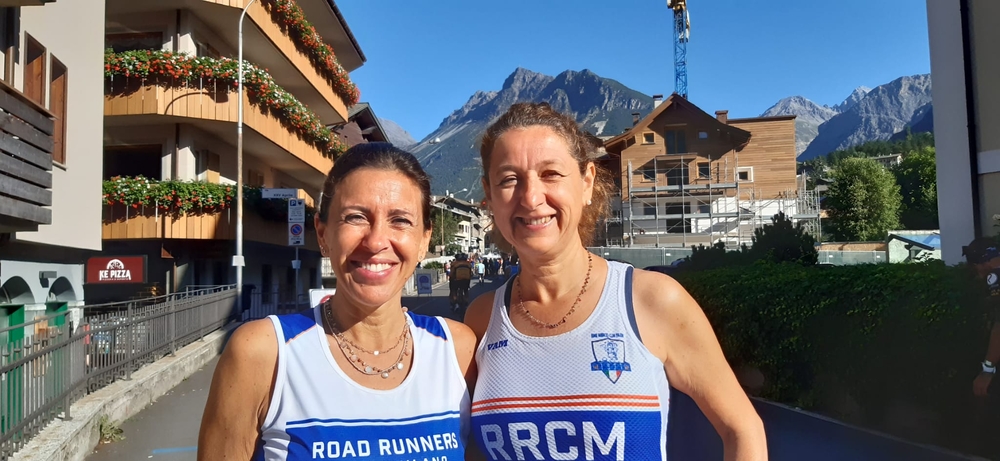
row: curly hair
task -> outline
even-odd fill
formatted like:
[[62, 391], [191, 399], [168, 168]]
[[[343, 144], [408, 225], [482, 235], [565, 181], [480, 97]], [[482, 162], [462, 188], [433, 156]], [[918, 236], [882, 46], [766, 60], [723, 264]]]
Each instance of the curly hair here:
[[[489, 171], [490, 161], [496, 141], [505, 133], [511, 130], [539, 126], [548, 127], [565, 141], [569, 147], [569, 154], [576, 160], [581, 174], [585, 173], [587, 166], [593, 163], [597, 169], [590, 206], [585, 206], [578, 228], [578, 233], [585, 246], [592, 244], [599, 223], [609, 215], [609, 200], [613, 186], [608, 172], [594, 163], [593, 159], [598, 145], [581, 129], [573, 118], [554, 109], [547, 103], [518, 103], [513, 105], [503, 115], [487, 128], [481, 143], [480, 152], [484, 172], [483, 176], [485, 183], [489, 185]], [[494, 226], [494, 239], [498, 242], [503, 242], [503, 238]]]

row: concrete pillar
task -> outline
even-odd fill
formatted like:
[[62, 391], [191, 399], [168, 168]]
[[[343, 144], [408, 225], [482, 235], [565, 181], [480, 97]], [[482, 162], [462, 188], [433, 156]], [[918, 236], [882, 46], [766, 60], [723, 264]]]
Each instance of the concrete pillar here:
[[190, 11], [186, 10], [179, 10], [180, 18], [180, 26], [176, 36], [177, 38], [177, 52], [186, 53], [190, 55], [196, 55], [197, 47], [194, 40], [194, 19]]
[[178, 136], [175, 153], [177, 157], [176, 163], [178, 171], [177, 179], [187, 181], [192, 181], [197, 179], [197, 152], [195, 148], [195, 134], [190, 126], [181, 124], [177, 130]]
[[927, 0], [927, 10], [934, 108], [935, 144], [937, 159], [938, 203], [942, 244], [942, 257], [947, 264], [956, 264], [962, 262], [961, 247], [969, 243], [975, 236], [974, 222], [973, 191], [971, 183], [970, 143], [975, 141], [969, 139], [966, 97], [964, 46], [962, 34], [962, 17], [958, 0]]

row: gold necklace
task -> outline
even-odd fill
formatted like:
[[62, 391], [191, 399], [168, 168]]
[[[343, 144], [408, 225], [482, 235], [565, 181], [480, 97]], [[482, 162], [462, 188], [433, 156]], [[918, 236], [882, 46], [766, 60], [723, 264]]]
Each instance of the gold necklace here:
[[543, 322], [534, 317], [524, 305], [520, 282], [521, 274], [519, 273], [516, 279], [516, 283], [518, 294], [518, 307], [526, 316], [531, 322], [537, 326], [549, 329], [554, 329], [566, 323], [568, 317], [574, 313], [583, 296], [587, 289], [590, 279], [592, 264], [592, 254], [588, 252], [588, 268], [582, 288], [571, 308], [558, 323], [551, 324]]
[[[404, 357], [409, 355], [408, 347], [410, 338], [408, 321], [404, 321], [403, 331], [400, 336], [402, 345], [399, 355], [394, 364], [387, 368], [380, 369], [369, 364], [359, 357], [352, 346], [357, 346], [345, 337], [343, 332], [337, 327], [332, 315], [332, 304], [328, 301], [324, 308], [324, 317], [332, 334], [337, 341], [338, 345], [345, 357], [355, 370], [366, 375], [379, 375], [384, 379], [388, 379], [392, 372], [398, 370], [402, 370], [405, 366], [403, 361]], [[376, 352], [372, 355], [379, 355]]]

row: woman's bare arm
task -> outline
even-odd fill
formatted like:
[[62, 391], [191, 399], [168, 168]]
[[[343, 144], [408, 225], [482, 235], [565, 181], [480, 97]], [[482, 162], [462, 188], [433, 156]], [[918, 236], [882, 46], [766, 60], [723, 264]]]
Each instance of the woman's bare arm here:
[[[473, 349], [473, 356], [488, 327], [495, 294], [493, 290], [476, 298], [469, 306], [466, 311], [464, 322], [474, 334], [476, 340]], [[475, 444], [475, 437], [471, 433], [467, 443], [465, 461], [483, 461], [486, 459]], [[473, 359], [469, 372], [467, 374], [467, 381], [469, 382], [470, 396], [474, 389], [478, 373], [477, 365]]]
[[248, 461], [252, 459], [260, 434], [260, 429], [268, 411], [277, 369], [277, 344], [273, 325], [270, 320], [264, 319], [248, 323], [238, 328], [228, 342], [215, 370], [199, 434], [197, 459], [201, 461], [230, 460]]
[[670, 277], [654, 272], [634, 270], [634, 300], [637, 322], [644, 345], [663, 361], [669, 382], [675, 388], [691, 397], [710, 421], [724, 442], [725, 461], [761, 461], [767, 459], [767, 447], [763, 424], [727, 362], [714, 332], [703, 311], [682, 286]]

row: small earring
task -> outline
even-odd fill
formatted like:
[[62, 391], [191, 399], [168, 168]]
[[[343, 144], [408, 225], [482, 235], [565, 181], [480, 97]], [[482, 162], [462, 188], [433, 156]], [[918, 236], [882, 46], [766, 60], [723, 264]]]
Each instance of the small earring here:
[[589, 207], [592, 203], [592, 201], [590, 200], [589, 201], [588, 199], [587, 204]]

